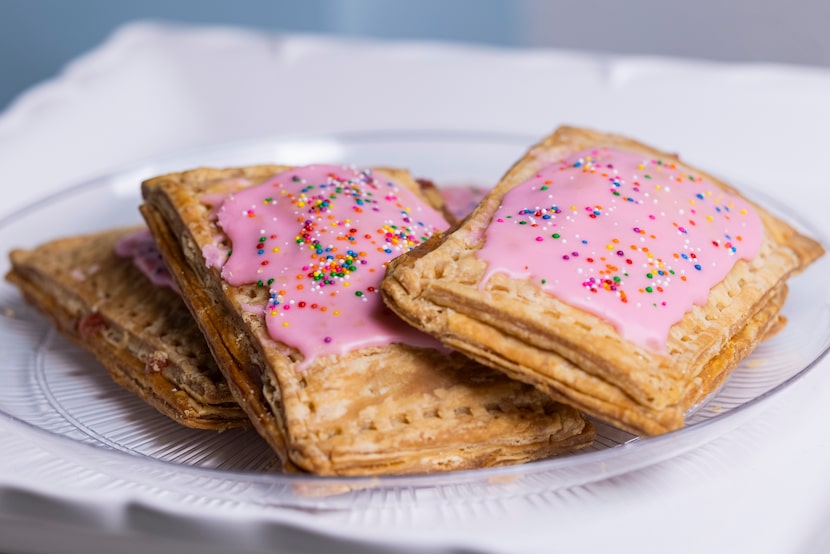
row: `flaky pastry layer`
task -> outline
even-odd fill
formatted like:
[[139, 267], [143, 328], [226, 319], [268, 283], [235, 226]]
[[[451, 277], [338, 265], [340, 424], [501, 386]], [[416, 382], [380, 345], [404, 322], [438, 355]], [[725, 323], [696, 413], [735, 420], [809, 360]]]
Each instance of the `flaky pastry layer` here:
[[[217, 269], [207, 266], [203, 249], [214, 246], [230, 247], [212, 212], [225, 194], [261, 183], [287, 166], [254, 166], [234, 169], [200, 169], [157, 177], [144, 183], [142, 211], [181, 290], [234, 394], [259, 431], [284, 461], [287, 469], [330, 475], [397, 474], [475, 468], [528, 461], [584, 447], [593, 440], [593, 428], [575, 409], [557, 403], [538, 391], [460, 355], [402, 344], [365, 348], [340, 356], [325, 356], [300, 369], [300, 352], [269, 337], [260, 308], [267, 302], [267, 290], [254, 286], [230, 286]], [[383, 169], [384, 173], [417, 193], [418, 187], [406, 171]]]
[[20, 289], [27, 301], [51, 319], [57, 329], [95, 356], [115, 381], [167, 416], [187, 427], [218, 430], [249, 425], [247, 417], [235, 402], [221, 374], [210, 356], [204, 341], [184, 304], [174, 291], [155, 285], [134, 266], [132, 260], [117, 256], [113, 248], [120, 239], [135, 229], [129, 228], [54, 240], [30, 250], [13, 250], [10, 256], [13, 268], [5, 277]]
[[[498, 272], [483, 285], [487, 264], [476, 256], [493, 216], [508, 191], [535, 176], [543, 167], [589, 148], [604, 146], [670, 159], [676, 157], [626, 137], [564, 126], [533, 147], [515, 164], [460, 227], [394, 260], [388, 267], [382, 290], [387, 304], [404, 319], [453, 348], [522, 381], [529, 382], [553, 397], [633, 432], [651, 436], [682, 427], [686, 410], [710, 394], [763, 337], [780, 327], [779, 311], [786, 296], [786, 280], [823, 254], [823, 246], [756, 204], [764, 234], [759, 253], [750, 261], [738, 261], [723, 281], [710, 290], [706, 304], [689, 310], [680, 322], [671, 327], [665, 352], [657, 352], [624, 339], [612, 324], [542, 290], [539, 285]], [[727, 192], [740, 196], [738, 191], [706, 173], [690, 168]]]

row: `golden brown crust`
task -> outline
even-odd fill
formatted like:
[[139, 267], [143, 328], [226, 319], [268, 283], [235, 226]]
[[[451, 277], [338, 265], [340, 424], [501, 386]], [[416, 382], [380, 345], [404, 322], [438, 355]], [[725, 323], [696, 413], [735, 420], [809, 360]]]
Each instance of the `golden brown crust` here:
[[[285, 168], [274, 165], [224, 170], [200, 169], [158, 177], [144, 183], [142, 212], [182, 288], [185, 297], [233, 391], [260, 432], [291, 468], [325, 474], [355, 475], [424, 472], [482, 467], [532, 460], [585, 446], [593, 440], [593, 428], [575, 409], [558, 404], [532, 388], [461, 356], [396, 344], [362, 349], [345, 355], [324, 357], [299, 370], [300, 355], [290, 347], [272, 340], [265, 331], [263, 317], [242, 306], [266, 302], [257, 287], [233, 287], [224, 282], [216, 269], [206, 267], [202, 249], [226, 240], [211, 216], [211, 194], [257, 183]], [[384, 172], [417, 192], [417, 186], [405, 171], [384, 168]]]
[[[766, 234], [759, 254], [749, 262], [739, 261], [725, 279], [711, 290], [706, 306], [695, 306], [670, 332], [666, 356], [624, 340], [611, 324], [567, 304], [528, 282], [497, 273], [482, 286], [486, 265], [475, 256], [483, 241], [483, 232], [506, 192], [533, 176], [542, 168], [572, 153], [596, 146], [610, 146], [661, 157], [670, 155], [622, 136], [564, 126], [532, 148], [510, 170], [459, 228], [426, 244], [390, 263], [382, 288], [387, 304], [409, 323], [439, 338], [447, 345], [548, 392], [552, 396], [634, 432], [654, 435], [683, 426], [683, 411], [716, 388], [755, 344], [779, 323], [778, 313], [786, 292], [785, 280], [823, 254], [823, 247], [757, 205]], [[709, 175], [694, 170], [735, 195], [741, 193]]]
[[203, 339], [183, 303], [174, 291], [152, 284], [128, 259], [117, 256], [114, 251], [115, 242], [134, 229], [119, 229], [92, 234], [55, 240], [31, 250], [14, 250], [10, 255], [12, 267], [6, 278], [20, 289], [25, 299], [48, 317], [60, 331], [97, 358], [115, 381], [167, 416], [188, 427], [219, 430], [249, 425], [247, 417], [235, 402], [220, 372], [209, 356]]

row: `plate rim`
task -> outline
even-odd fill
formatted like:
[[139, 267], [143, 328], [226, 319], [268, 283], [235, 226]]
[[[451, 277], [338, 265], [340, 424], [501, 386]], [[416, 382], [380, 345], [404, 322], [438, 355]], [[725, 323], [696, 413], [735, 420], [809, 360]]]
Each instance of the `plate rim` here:
[[[681, 437], [692, 445], [651, 458], [649, 462], [631, 467], [620, 466], [595, 477], [572, 481], [554, 489], [568, 488], [608, 478], [673, 457], [721, 436], [704, 437], [706, 430], [714, 425], [725, 425], [725, 431], [733, 429], [769, 398], [788, 388], [807, 374], [826, 357], [830, 349], [829, 335], [814, 358], [788, 378], [756, 397], [717, 416], [656, 437], [641, 438], [610, 449], [576, 453], [518, 465], [430, 474], [354, 477], [306, 475], [301, 476], [238, 470], [225, 470], [186, 465], [142, 454], [109, 449], [48, 430], [9, 413], [0, 406], [0, 416], [16, 425], [49, 439], [57, 439], [62, 451], [78, 447], [115, 460], [115, 464], [122, 460], [133, 461], [137, 460], [159, 466], [173, 473], [183, 472], [196, 478], [231, 479], [247, 482], [265, 481], [265, 485], [294, 485], [298, 483], [327, 487], [343, 485], [353, 490], [401, 488], [428, 488], [469, 484], [476, 481], [516, 478], [570, 469], [576, 466], [608, 463], [608, 453], [614, 451], [619, 459], [634, 453], [659, 453], [665, 443]], [[400, 129], [331, 133], [305, 133], [279, 134], [192, 147], [161, 156], [154, 156], [92, 178], [86, 179], [18, 207], [0, 218], [0, 234], [9, 226], [33, 216], [30, 212], [45, 209], [76, 195], [99, 188], [112, 190], [117, 179], [182, 159], [214, 155], [218, 152], [241, 149], [247, 146], [296, 142], [336, 142], [349, 144], [385, 140], [424, 141], [428, 140], [501, 142], [525, 149], [539, 140], [525, 133], [495, 132], [462, 130]], [[825, 237], [812, 223], [801, 218], [797, 223], [823, 244], [827, 244]], [[748, 197], [769, 198], [757, 190], [741, 187]], [[297, 503], [276, 501], [276, 505], [294, 505]], [[825, 298], [822, 307], [827, 308], [828, 304]], [[2, 263], [8, 265], [7, 255]], [[725, 420], [734, 424], [723, 424]], [[782, 206], [777, 200], [775, 206]]]

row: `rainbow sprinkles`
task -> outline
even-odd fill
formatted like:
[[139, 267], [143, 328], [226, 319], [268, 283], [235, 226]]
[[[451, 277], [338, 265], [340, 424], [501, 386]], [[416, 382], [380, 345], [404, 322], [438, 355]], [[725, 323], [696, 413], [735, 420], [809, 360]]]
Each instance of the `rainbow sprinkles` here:
[[380, 298], [379, 289], [387, 261], [411, 249], [448, 225], [440, 214], [405, 187], [396, 183], [381, 171], [373, 171], [346, 166], [313, 165], [292, 169], [276, 175], [262, 184], [229, 195], [218, 209], [216, 220], [233, 245], [221, 267], [222, 278], [233, 286], [254, 284], [268, 289], [268, 300], [264, 312], [269, 336], [302, 352], [305, 365], [314, 358], [330, 354], [341, 354], [360, 348], [400, 342], [416, 346], [437, 346], [434, 339], [409, 327], [388, 311]]
[[583, 309], [611, 323], [626, 339], [656, 351], [664, 350], [670, 327], [694, 306], [706, 303], [710, 289], [724, 278], [739, 260], [751, 260], [760, 248], [763, 233], [760, 217], [747, 200], [730, 194], [703, 177], [689, 171], [672, 158], [654, 158], [607, 146], [578, 152], [543, 168], [532, 178], [509, 190], [495, 213], [477, 257], [489, 265], [482, 284], [497, 273], [536, 282], [546, 292], [575, 307]]

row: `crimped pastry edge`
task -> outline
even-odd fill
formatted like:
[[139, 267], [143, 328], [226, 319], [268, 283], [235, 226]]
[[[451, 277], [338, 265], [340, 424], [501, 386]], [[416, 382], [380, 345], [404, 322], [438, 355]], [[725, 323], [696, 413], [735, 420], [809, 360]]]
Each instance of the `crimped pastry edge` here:
[[[724, 365], [717, 379], [706, 379], [706, 365], [725, 349], [746, 354], [779, 321], [777, 313], [785, 293], [784, 281], [823, 254], [822, 246], [756, 204], [766, 231], [765, 253], [784, 269], [760, 284], [757, 290], [743, 291], [725, 281], [714, 287], [709, 299], [739, 296], [745, 307], [731, 318], [727, 333], [720, 334], [710, 325], [708, 344], [689, 355], [682, 366], [674, 358], [653, 353], [623, 340], [611, 325], [590, 314], [580, 312], [532, 285], [496, 274], [483, 289], [480, 282], [484, 266], [473, 257], [492, 215], [506, 192], [533, 176], [540, 168], [571, 153], [595, 146], [616, 146], [650, 155], [678, 158], [626, 137], [564, 126], [529, 149], [458, 228], [391, 262], [381, 288], [388, 306], [413, 325], [439, 338], [451, 347], [549, 392], [554, 398], [574, 404], [592, 414], [639, 434], [657, 434], [683, 426], [683, 409], [713, 391], [740, 360]], [[570, 390], [566, 380], [595, 378], [597, 391], [604, 398], [608, 407], [592, 406]], [[590, 328], [601, 328], [600, 338], [563, 324], [552, 332], [550, 322], [543, 319], [545, 313], [567, 314], [567, 322], [586, 320]], [[707, 315], [707, 307], [695, 307], [693, 314], [672, 329], [672, 339], [685, 338]], [[492, 297], [502, 288], [509, 303], [522, 303], [512, 314], [506, 302], [497, 306]], [[561, 366], [571, 369], [558, 377], [545, 376], [541, 366]], [[683, 164], [733, 194], [741, 193], [702, 171]], [[504, 360], [490, 355], [496, 344], [511, 352]], [[630, 407], [627, 413], [642, 412], [637, 417], [624, 416], [613, 404]], [[625, 360], [615, 359], [607, 352], [624, 352]], [[741, 344], [730, 344], [730, 337], [742, 336]], [[675, 340], [675, 348], [684, 345]]]
[[[187, 265], [204, 263], [199, 253], [199, 243], [183, 220], [188, 218], [188, 199], [176, 198], [182, 182], [196, 183], [225, 175], [275, 173], [284, 167], [265, 166], [222, 170], [205, 168], [151, 179], [143, 184], [144, 201], [142, 212], [168, 261], [191, 310], [199, 321], [217, 360], [238, 398], [260, 432], [291, 468], [326, 474], [412, 473], [440, 469], [460, 469], [512, 462], [518, 454], [523, 461], [589, 445], [593, 438], [593, 427], [570, 407], [560, 406], [561, 416], [571, 428], [562, 427], [565, 439], [546, 433], [535, 444], [523, 445], [519, 439], [488, 446], [490, 454], [476, 458], [468, 449], [432, 453], [427, 449], [397, 455], [399, 464], [388, 468], [389, 452], [385, 461], [373, 461], [377, 456], [369, 450], [355, 457], [347, 451], [321, 452], [313, 444], [299, 445], [295, 430], [297, 420], [286, 411], [285, 403], [294, 401], [293, 395], [297, 393], [296, 360], [283, 348], [272, 348], [265, 352], [261, 344], [269, 344], [260, 325], [251, 330], [236, 309], [223, 298], [212, 298], [210, 291], [217, 292], [229, 286], [222, 282], [216, 270], [201, 267], [196, 271]], [[264, 383], [271, 391], [265, 395], [247, 372], [238, 369], [253, 357], [266, 369]], [[440, 455], [444, 466], [426, 463], [433, 455]], [[239, 337], [238, 341], [247, 344], [231, 346], [226, 339], [231, 336]], [[202, 214], [189, 224], [198, 228], [204, 220]], [[525, 386], [508, 380], [511, 387]], [[321, 360], [320, 364], [331, 365], [332, 360]], [[528, 388], [529, 393], [536, 397], [536, 392]], [[536, 451], [527, 451], [529, 445]]]

